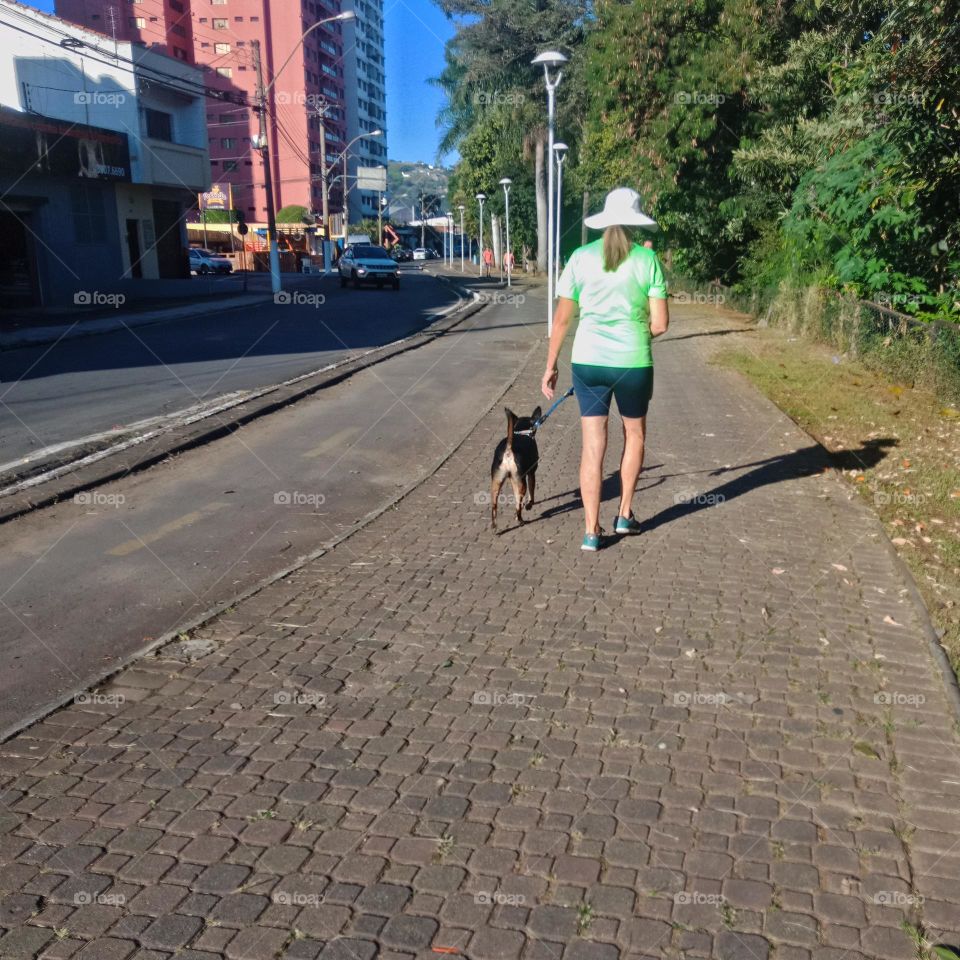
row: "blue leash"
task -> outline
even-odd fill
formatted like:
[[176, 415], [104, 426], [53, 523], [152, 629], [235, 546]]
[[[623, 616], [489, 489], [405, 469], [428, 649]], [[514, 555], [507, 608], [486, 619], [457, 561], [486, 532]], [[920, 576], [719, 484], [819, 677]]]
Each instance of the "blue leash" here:
[[538, 430], [559, 405], [566, 399], [574, 394], [574, 389], [571, 385], [567, 392], [554, 401], [545, 414], [544, 414], [534, 422], [534, 430]]

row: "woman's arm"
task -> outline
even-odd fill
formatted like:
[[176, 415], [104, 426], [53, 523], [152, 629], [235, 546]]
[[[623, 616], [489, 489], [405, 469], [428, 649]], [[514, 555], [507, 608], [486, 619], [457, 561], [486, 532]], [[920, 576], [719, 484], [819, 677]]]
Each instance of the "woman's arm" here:
[[552, 332], [549, 343], [546, 369], [541, 386], [542, 392], [547, 399], [553, 399], [558, 376], [557, 359], [574, 314], [575, 301], [559, 296], [554, 316]]
[[653, 337], [657, 337], [667, 332], [669, 325], [669, 311], [668, 300], [654, 297], [649, 297], [649, 312], [650, 332]]

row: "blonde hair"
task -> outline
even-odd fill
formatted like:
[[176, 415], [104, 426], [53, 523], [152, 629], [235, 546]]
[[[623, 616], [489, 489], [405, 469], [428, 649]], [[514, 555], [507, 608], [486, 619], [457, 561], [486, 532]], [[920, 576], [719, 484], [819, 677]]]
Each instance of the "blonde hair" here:
[[628, 256], [633, 245], [633, 238], [631, 232], [622, 225], [612, 225], [605, 228], [603, 236], [603, 251], [604, 271], [609, 272], [615, 272]]

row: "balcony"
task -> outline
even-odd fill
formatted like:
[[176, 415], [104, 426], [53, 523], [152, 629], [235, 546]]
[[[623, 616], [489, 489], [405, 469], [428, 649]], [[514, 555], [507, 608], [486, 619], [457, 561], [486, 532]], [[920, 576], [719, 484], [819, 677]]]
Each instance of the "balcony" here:
[[208, 190], [210, 181], [209, 153], [205, 149], [144, 137], [139, 142], [139, 161], [134, 167], [134, 182], [172, 186], [196, 192]]

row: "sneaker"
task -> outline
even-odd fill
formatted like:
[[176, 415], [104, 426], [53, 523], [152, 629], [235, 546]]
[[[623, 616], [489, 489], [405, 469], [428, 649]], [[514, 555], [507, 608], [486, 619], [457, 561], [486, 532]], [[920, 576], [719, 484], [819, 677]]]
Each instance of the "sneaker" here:
[[585, 534], [580, 550], [588, 552], [598, 552], [600, 548], [601, 538], [601, 534]]
[[626, 535], [639, 534], [642, 529], [641, 525], [632, 514], [629, 517], [617, 516], [614, 521], [613, 528], [615, 534], [622, 535]]

